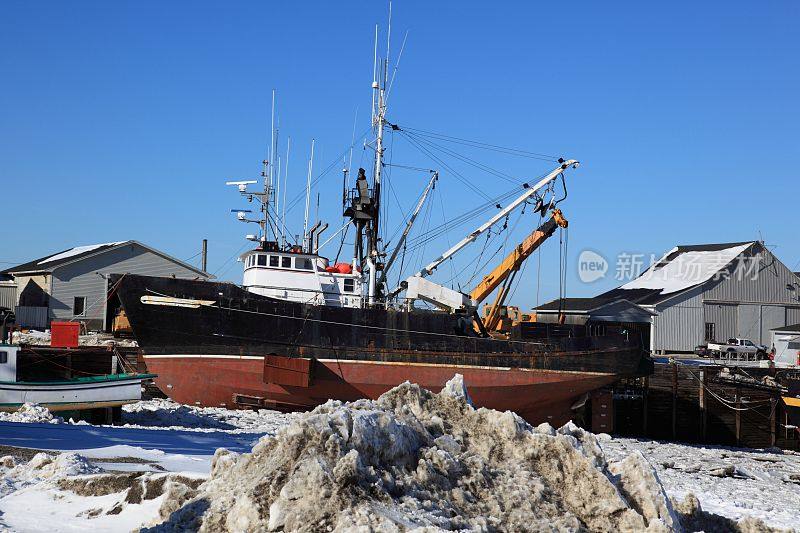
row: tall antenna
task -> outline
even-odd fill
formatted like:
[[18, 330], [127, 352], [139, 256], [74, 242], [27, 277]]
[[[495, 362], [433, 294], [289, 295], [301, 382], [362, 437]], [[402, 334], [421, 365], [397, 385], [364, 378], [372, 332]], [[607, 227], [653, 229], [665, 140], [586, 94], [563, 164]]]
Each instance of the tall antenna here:
[[274, 211], [276, 222], [276, 226], [280, 234], [280, 239], [276, 235], [276, 240], [279, 244], [283, 240], [284, 228], [282, 227], [283, 221], [280, 217], [279, 205], [280, 193], [280, 188], [281, 162], [281, 156], [278, 154], [276, 149], [277, 159], [277, 169], [276, 173], [277, 177], [275, 181], [275, 207]]
[[[313, 161], [314, 155], [315, 139], [312, 139], [311, 144], [310, 158], [309, 158], [307, 178], [306, 191], [305, 216], [304, 217], [304, 234], [303, 232], [304, 242], [307, 241], [310, 203], [311, 180], [313, 169]], [[310, 249], [308, 251], [310, 254]]]
[[[282, 204], [281, 223], [285, 229], [286, 200], [286, 196], [288, 180], [288, 176], [289, 160], [291, 141], [291, 137], [287, 137], [287, 143], [286, 160], [284, 168], [284, 181], [282, 189], [283, 193]], [[287, 246], [286, 245], [286, 237], [284, 232], [282, 240], [283, 247]]]
[[372, 110], [371, 117], [374, 121], [375, 114], [376, 102], [376, 95], [374, 89], [378, 88], [377, 71], [377, 66], [378, 58], [377, 60], [378, 37], [378, 26], [377, 23], [375, 27], [374, 48], [373, 75], [373, 80], [372, 85], [373, 91], [371, 96], [372, 98]]
[[388, 11], [387, 34], [387, 42], [386, 51], [385, 64], [388, 65], [390, 60], [390, 48], [391, 30], [392, 8], [392, 4], [391, 0], [389, 0], [388, 5]]

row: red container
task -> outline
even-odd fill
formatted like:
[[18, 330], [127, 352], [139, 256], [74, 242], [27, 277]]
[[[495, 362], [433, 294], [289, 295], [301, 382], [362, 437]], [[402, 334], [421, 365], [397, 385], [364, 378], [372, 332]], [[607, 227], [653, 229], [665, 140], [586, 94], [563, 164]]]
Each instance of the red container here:
[[76, 322], [62, 322], [54, 321], [50, 323], [51, 335], [51, 347], [76, 348], [80, 345], [79, 344], [80, 323]]

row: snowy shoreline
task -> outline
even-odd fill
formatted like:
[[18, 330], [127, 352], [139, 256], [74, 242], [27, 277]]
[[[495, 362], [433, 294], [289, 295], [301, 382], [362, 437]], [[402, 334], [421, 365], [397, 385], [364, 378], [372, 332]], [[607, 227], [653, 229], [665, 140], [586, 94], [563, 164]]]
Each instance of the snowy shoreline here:
[[[248, 451], [267, 435], [275, 435], [290, 425], [308, 419], [308, 414], [286, 414], [268, 410], [246, 411], [186, 406], [166, 400], [148, 400], [124, 407], [123, 426], [96, 426], [55, 421], [35, 409], [22, 418], [28, 422], [0, 422], [0, 455], [14, 456], [14, 468], [0, 467], [0, 530], [37, 531], [45, 523], [36, 510], [47, 508], [50, 517], [57, 516], [59, 525], [50, 531], [70, 531], [81, 528], [133, 529], [158, 522], [159, 510], [170, 501], [182, 501], [174, 491], [192, 493], [196, 489], [186, 485], [188, 479], [206, 479], [211, 471], [216, 449], [222, 447], [239, 452]], [[687, 494], [695, 494], [704, 510], [736, 521], [753, 518], [775, 528], [791, 528], [800, 522], [800, 454], [775, 450], [752, 450], [722, 447], [699, 446], [597, 435], [600, 452], [611, 463], [618, 463], [638, 452], [652, 467], [663, 489], [670, 498], [680, 502]], [[108, 476], [109, 471], [118, 476], [144, 476], [137, 483], [162, 487], [151, 492], [152, 499], [124, 503], [132, 488], [123, 485], [123, 492], [98, 495], [75, 494], [66, 480]], [[37, 475], [36, 462], [68, 466], [49, 476]], [[36, 454], [44, 438], [59, 445], [47, 451], [50, 463]], [[165, 476], [180, 476], [164, 482]]]

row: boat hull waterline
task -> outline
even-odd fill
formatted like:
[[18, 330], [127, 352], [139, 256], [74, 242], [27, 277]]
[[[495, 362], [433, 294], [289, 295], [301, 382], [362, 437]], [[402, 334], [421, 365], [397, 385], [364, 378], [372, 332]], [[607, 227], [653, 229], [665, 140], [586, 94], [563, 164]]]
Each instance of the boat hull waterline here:
[[149, 374], [135, 374], [131, 375], [101, 376], [82, 380], [69, 380], [45, 382], [0, 382], [0, 411], [10, 412], [15, 411], [25, 403], [34, 403], [46, 407], [51, 411], [77, 410], [119, 406], [141, 400], [141, 385], [143, 380], [156, 377]]

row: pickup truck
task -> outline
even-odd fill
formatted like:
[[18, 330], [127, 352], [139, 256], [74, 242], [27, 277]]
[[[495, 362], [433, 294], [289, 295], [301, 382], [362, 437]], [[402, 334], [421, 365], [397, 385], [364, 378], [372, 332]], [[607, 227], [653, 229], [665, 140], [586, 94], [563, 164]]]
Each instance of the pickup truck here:
[[722, 357], [724, 358], [746, 360], [757, 360], [766, 359], [769, 350], [766, 346], [753, 343], [750, 339], [732, 338], [725, 343], [718, 343], [710, 342], [707, 346], [707, 351], [710, 356]]

